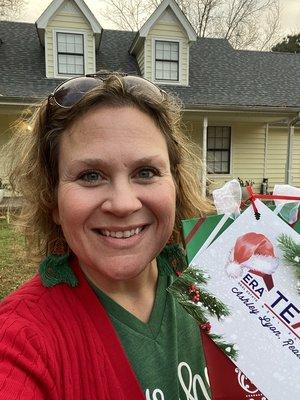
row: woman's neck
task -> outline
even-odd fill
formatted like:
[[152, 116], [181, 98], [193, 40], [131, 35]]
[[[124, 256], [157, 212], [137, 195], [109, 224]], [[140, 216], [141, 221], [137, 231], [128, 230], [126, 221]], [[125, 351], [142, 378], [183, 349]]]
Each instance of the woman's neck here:
[[143, 322], [146, 323], [149, 321], [155, 298], [158, 274], [156, 259], [154, 259], [138, 276], [132, 279], [124, 281], [114, 281], [112, 285], [111, 282], [97, 281], [90, 275], [88, 270], [83, 269], [83, 271], [91, 282], [113, 300]]

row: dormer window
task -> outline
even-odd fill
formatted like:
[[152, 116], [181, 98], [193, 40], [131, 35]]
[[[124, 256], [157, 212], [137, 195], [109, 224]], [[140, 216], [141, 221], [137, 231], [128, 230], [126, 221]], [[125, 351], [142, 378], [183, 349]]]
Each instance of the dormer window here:
[[56, 32], [57, 48], [57, 71], [59, 75], [85, 75], [84, 60], [84, 34], [61, 32]]
[[179, 42], [171, 41], [155, 40], [155, 80], [160, 81], [179, 81]]

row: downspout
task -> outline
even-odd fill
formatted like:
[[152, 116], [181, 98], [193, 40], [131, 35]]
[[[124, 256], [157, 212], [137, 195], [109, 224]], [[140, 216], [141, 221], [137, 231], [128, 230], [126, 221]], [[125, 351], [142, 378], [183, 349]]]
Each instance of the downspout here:
[[293, 148], [294, 128], [296, 124], [296, 123], [300, 121], [300, 112], [298, 112], [297, 116], [292, 119], [288, 124], [289, 128], [288, 137], [287, 158], [286, 167], [286, 174], [285, 183], [291, 185], [292, 183], [292, 154]]
[[208, 118], [206, 115], [203, 120], [203, 132], [202, 139], [203, 137], [202, 144], [202, 164], [203, 162], [202, 169], [202, 196], [206, 198], [206, 193], [207, 173], [207, 164], [206, 166], [207, 160], [207, 132], [208, 122]]

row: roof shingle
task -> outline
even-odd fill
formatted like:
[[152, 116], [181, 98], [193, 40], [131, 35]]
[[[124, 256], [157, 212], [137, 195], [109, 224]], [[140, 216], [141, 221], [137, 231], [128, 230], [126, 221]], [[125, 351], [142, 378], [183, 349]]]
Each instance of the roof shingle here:
[[[221, 106], [235, 107], [239, 106], [260, 107], [300, 107], [300, 54], [263, 52], [253, 51], [234, 50], [225, 39], [200, 38], [190, 46], [189, 86], [185, 87], [164, 85], [166, 89], [176, 92], [185, 104], [191, 106]], [[3, 42], [0, 46], [0, 93], [3, 97], [31, 99], [46, 97], [61, 80], [55, 79], [46, 79], [45, 74], [45, 59], [44, 50], [39, 41], [35, 25], [27, 23], [0, 21], [0, 38]], [[105, 30], [96, 57], [97, 70], [101, 69], [118, 70], [131, 74], [139, 74], [138, 66], [136, 60], [128, 51], [135, 36], [135, 32]]]

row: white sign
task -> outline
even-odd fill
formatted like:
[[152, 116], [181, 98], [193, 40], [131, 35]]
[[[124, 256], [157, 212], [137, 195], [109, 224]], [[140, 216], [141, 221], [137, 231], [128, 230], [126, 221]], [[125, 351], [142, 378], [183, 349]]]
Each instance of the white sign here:
[[191, 266], [199, 268], [207, 272], [210, 277], [206, 289], [230, 308], [230, 316], [219, 321], [215, 318], [210, 319], [212, 327], [211, 333], [223, 336], [224, 340], [235, 344], [238, 350], [236, 365], [256, 386], [269, 400], [295, 400], [300, 398], [300, 297], [298, 291], [294, 267], [289, 266], [283, 259], [282, 252], [278, 247], [278, 237], [283, 234], [287, 235], [297, 243], [300, 243], [300, 235], [284, 222], [264, 205], [259, 201], [255, 201], [261, 216], [259, 220], [255, 219], [252, 206], [250, 207], [207, 249], [198, 253], [191, 262]]

